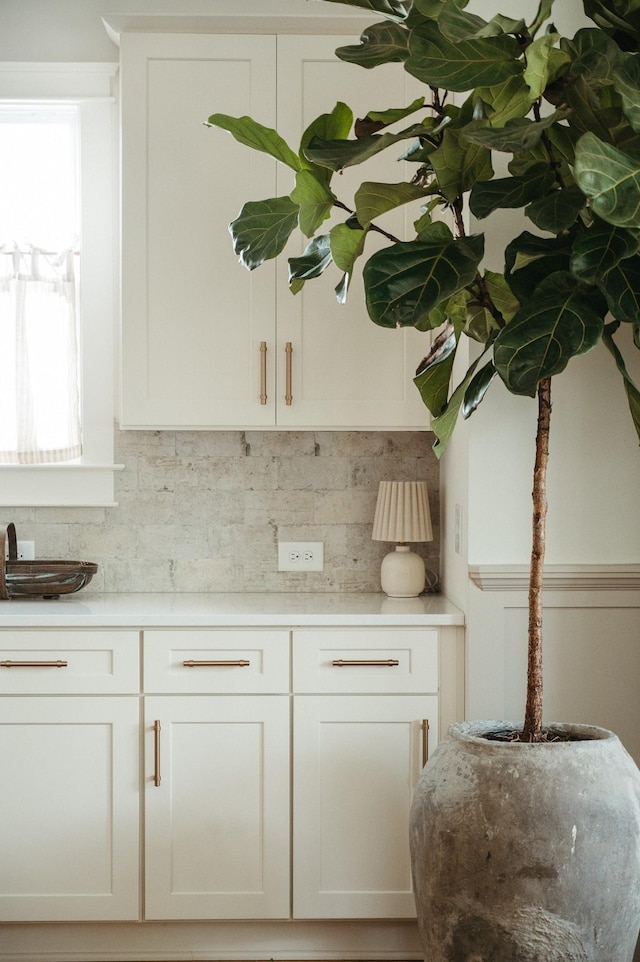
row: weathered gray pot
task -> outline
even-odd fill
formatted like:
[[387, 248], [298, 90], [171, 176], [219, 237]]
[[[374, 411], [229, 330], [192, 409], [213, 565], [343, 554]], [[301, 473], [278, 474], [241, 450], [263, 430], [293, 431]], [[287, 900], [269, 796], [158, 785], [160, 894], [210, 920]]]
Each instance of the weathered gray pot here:
[[535, 744], [489, 741], [481, 733], [519, 727], [509, 722], [476, 722], [455, 724], [423, 770], [412, 804], [410, 831], [415, 897], [426, 962], [631, 962], [640, 923], [640, 772], [617, 737], [604, 729], [577, 725], [553, 725], [580, 740]]

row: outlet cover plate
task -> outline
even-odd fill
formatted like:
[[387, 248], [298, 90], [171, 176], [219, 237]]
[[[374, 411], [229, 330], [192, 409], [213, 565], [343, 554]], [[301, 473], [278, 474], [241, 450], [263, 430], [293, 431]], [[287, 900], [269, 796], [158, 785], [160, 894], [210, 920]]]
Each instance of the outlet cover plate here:
[[278, 542], [278, 571], [322, 571], [324, 566], [324, 542]]

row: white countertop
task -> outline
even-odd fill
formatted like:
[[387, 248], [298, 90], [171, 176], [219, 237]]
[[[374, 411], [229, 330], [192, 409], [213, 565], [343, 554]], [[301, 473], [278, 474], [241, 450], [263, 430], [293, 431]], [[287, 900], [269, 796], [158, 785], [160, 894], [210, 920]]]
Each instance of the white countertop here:
[[55, 600], [33, 599], [14, 599], [0, 602], [0, 628], [21, 627], [160, 627], [253, 626], [362, 625], [430, 625], [447, 626], [464, 624], [464, 614], [442, 595], [424, 595], [414, 599], [392, 599], [381, 593], [105, 593], [77, 592]]

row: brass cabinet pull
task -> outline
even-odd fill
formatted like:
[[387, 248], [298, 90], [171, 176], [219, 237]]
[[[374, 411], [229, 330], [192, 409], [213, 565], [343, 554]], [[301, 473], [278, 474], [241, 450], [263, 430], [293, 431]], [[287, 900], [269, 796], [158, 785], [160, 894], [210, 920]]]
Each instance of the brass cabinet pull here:
[[422, 735], [422, 767], [425, 766], [429, 758], [428, 745], [429, 722], [426, 718], [422, 720], [420, 727]]
[[29, 667], [56, 668], [61, 668], [68, 667], [68, 663], [66, 660], [46, 661], [19, 661], [5, 660], [5, 661], [0, 662], [0, 668]]
[[291, 405], [293, 400], [292, 391], [292, 355], [293, 351], [292, 344], [289, 340], [285, 345], [286, 363], [286, 388], [285, 399], [286, 405]]
[[160, 741], [161, 725], [159, 720], [155, 720], [153, 725], [154, 737], [154, 783], [155, 787], [159, 787], [161, 783], [160, 764]]
[[261, 341], [260, 346], [260, 401], [261, 405], [266, 405], [267, 401], [267, 345], [266, 341]]
[[351, 660], [337, 659], [332, 661], [332, 666], [337, 667], [358, 667], [362, 666], [383, 667], [395, 667], [399, 665], [399, 661], [395, 659], [367, 660]]
[[183, 661], [183, 666], [188, 668], [201, 667], [246, 667], [250, 666], [250, 660], [239, 659], [237, 660], [189, 660]]

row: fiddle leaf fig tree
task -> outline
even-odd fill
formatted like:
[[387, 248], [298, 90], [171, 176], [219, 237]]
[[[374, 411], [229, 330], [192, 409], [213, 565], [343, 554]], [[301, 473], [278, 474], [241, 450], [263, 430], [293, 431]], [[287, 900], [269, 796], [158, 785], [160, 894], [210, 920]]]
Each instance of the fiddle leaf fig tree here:
[[[375, 324], [390, 328], [410, 326], [434, 333], [431, 349], [418, 366], [414, 383], [431, 413], [438, 457], [445, 450], [459, 416], [469, 418], [497, 380], [513, 394], [539, 398], [533, 497], [533, 536], [529, 607], [529, 658], [527, 700], [522, 740], [542, 740], [542, 591], [546, 511], [546, 473], [551, 405], [551, 381], [575, 358], [602, 342], [611, 354], [611, 370], [625, 392], [636, 431], [640, 434], [640, 395], [616, 337], [629, 324], [633, 337], [624, 340], [640, 347], [640, 5], [637, 0], [583, 0], [584, 12], [592, 24], [567, 37], [558, 34], [551, 19], [553, 0], [542, 0], [532, 23], [497, 14], [488, 19], [466, 11], [466, 0], [324, 0], [367, 10], [379, 18], [354, 44], [337, 48], [337, 57], [368, 70], [395, 61], [424, 86], [424, 95], [409, 104], [373, 105], [366, 116], [355, 119], [345, 102], [313, 121], [296, 149], [255, 119], [213, 113], [207, 124], [228, 130], [240, 143], [268, 154], [294, 171], [296, 184], [290, 195], [246, 203], [230, 227], [236, 253], [249, 270], [280, 254], [297, 227], [310, 240], [303, 254], [288, 259], [291, 292], [325, 272], [337, 268], [336, 297], [344, 302], [354, 270], [362, 268], [368, 314]], [[506, 243], [502, 273], [484, 268], [485, 234], [469, 231], [469, 212], [490, 231], [493, 212], [519, 210], [513, 237]], [[403, 161], [396, 183], [366, 180], [365, 163], [384, 150]], [[414, 215], [412, 236], [394, 237], [379, 222], [388, 211], [408, 204]], [[456, 350], [466, 336], [481, 344], [473, 363], [457, 384], [451, 381]], [[362, 164], [363, 178], [353, 197], [342, 197], [335, 173]], [[369, 237], [384, 237], [384, 246], [368, 253]]]

